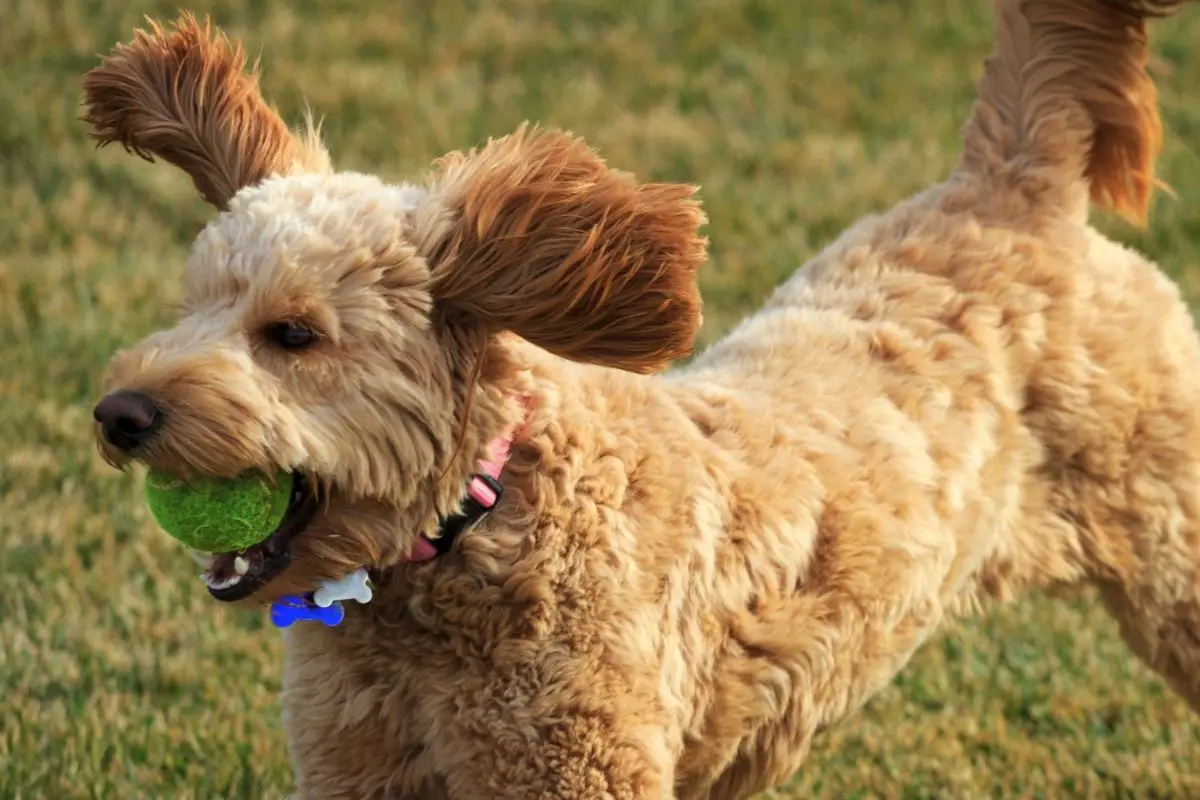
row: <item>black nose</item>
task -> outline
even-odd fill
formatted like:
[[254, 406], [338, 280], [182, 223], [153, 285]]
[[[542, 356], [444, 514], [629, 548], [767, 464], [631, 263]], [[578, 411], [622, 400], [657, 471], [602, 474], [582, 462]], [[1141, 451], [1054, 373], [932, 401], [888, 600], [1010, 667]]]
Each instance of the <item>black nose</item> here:
[[150, 438], [161, 426], [162, 412], [148, 395], [135, 391], [122, 390], [109, 395], [101, 400], [94, 409], [94, 418], [100, 424], [103, 437], [115, 447], [123, 451], [130, 451]]

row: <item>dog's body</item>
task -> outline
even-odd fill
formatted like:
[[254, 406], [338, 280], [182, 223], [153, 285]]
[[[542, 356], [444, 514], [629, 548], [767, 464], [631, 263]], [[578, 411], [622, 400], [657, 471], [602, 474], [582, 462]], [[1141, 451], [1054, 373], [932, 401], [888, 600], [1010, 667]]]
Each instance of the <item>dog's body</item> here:
[[[944, 184], [855, 226], [775, 293], [767, 307], [686, 368], [653, 378], [612, 367], [647, 368], [673, 337], [690, 338], [694, 319], [676, 327], [637, 308], [656, 333], [652, 347], [600, 339], [637, 321], [620, 317], [576, 340], [506, 319], [444, 267], [485, 244], [492, 216], [462, 194], [522, 218], [509, 195], [494, 204], [478, 187], [538, 139], [450, 162], [449, 177], [425, 190], [382, 190], [372, 178], [327, 175], [313, 154], [293, 160], [317, 175], [233, 178], [205, 196], [229, 210], [197, 250], [188, 316], [175, 331], [122, 358], [113, 382], [167, 398], [182, 384], [202, 393], [200, 423], [187, 419], [133, 456], [158, 467], [218, 472], [197, 442], [217, 448], [229, 471], [277, 463], [318, 473], [333, 500], [296, 544], [296, 566], [265, 591], [312, 587], [313, 580], [363, 563], [381, 570], [376, 600], [349, 608], [343, 626], [297, 625], [286, 632], [285, 715], [300, 797], [740, 798], [785, 781], [802, 763], [814, 735], [861, 707], [947, 618], [1030, 590], [1097, 584], [1132, 648], [1200, 712], [1200, 342], [1175, 287], [1143, 258], [1105, 239], [1086, 222], [1089, 191], [1093, 199], [1133, 214], [1145, 212], [1158, 133], [1153, 89], [1145, 75], [1142, 5], [1071, 0], [1000, 2], [997, 55], [989, 62], [958, 168]], [[245, 356], [220, 317], [255, 291], [258, 308], [282, 278], [250, 275], [230, 290], [229, 253], [300, 253], [300, 260], [322, 275], [343, 321], [379, 322], [348, 288], [350, 271], [303, 258], [315, 232], [370, 262], [397, 235], [375, 217], [407, 219], [403, 251], [390, 257], [430, 266], [388, 287], [433, 285], [431, 302], [464, 316], [492, 314], [477, 341], [462, 328], [421, 335], [386, 332], [410, 367], [402, 386], [374, 376], [372, 356], [336, 401], [308, 391], [308, 365], [265, 379], [234, 374], [243, 363], [251, 375], [269, 369]], [[423, 563], [397, 563], [412, 541], [460, 502], [470, 462], [489, 440], [515, 425], [505, 501], [450, 552]], [[655, 237], [623, 250], [633, 260], [664, 258], [634, 290], [656, 292], [675, 262], [698, 263], [685, 195], [641, 197]], [[446, 402], [420, 422], [432, 445], [392, 418], [361, 422], [362, 441], [316, 426], [292, 408], [312, 404], [358, 414], [403, 395], [405, 415]], [[235, 406], [268, 421], [249, 438], [217, 412]], [[446, 379], [421, 383], [420, 369], [439, 375], [434, 346], [454, 352]], [[558, 150], [503, 178], [517, 186], [558, 156]], [[637, 305], [614, 281], [598, 300]], [[534, 302], [514, 283], [496, 303]], [[92, 93], [93, 121], [103, 134], [104, 99]], [[689, 297], [673, 282], [665, 291], [676, 309]], [[431, 303], [394, 303], [411, 320]], [[106, 135], [163, 155], [134, 134]], [[485, 358], [469, 360], [464, 342], [483, 342]]]

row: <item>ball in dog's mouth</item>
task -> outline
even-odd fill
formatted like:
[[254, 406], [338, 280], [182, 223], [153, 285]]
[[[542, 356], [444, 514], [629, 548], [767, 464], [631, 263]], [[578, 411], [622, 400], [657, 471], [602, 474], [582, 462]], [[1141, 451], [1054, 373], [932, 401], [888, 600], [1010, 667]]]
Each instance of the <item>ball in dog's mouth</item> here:
[[281, 573], [291, 561], [291, 543], [312, 519], [316, 510], [316, 499], [303, 475], [295, 472], [290, 500], [282, 520], [274, 532], [258, 543], [239, 551], [208, 553], [191, 549], [192, 557], [206, 569], [201, 576], [211, 596], [220, 601], [233, 602], [247, 598]]

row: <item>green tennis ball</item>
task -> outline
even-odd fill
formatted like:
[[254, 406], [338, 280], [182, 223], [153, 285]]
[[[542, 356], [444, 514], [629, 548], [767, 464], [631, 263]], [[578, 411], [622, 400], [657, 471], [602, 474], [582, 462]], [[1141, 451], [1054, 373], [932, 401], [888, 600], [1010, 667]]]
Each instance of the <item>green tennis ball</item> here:
[[233, 479], [196, 479], [186, 483], [163, 473], [151, 471], [144, 482], [148, 506], [159, 526], [172, 537], [197, 550], [212, 553], [241, 551], [266, 539], [277, 529], [287, 513], [292, 493], [294, 477], [291, 472], [279, 472], [274, 487], [264, 474], [252, 473]]

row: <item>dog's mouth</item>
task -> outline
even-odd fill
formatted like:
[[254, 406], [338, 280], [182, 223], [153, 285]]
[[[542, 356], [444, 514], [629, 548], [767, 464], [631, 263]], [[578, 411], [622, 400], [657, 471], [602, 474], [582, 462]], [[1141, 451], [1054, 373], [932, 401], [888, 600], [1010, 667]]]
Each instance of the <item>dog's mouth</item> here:
[[201, 577], [212, 597], [223, 602], [233, 602], [247, 598], [282, 573], [291, 561], [291, 542], [311, 522], [316, 510], [316, 498], [303, 475], [297, 471], [293, 484], [292, 494], [284, 517], [275, 531], [259, 543], [240, 551], [217, 553], [207, 553], [194, 550], [190, 551], [195, 560], [206, 568]]

